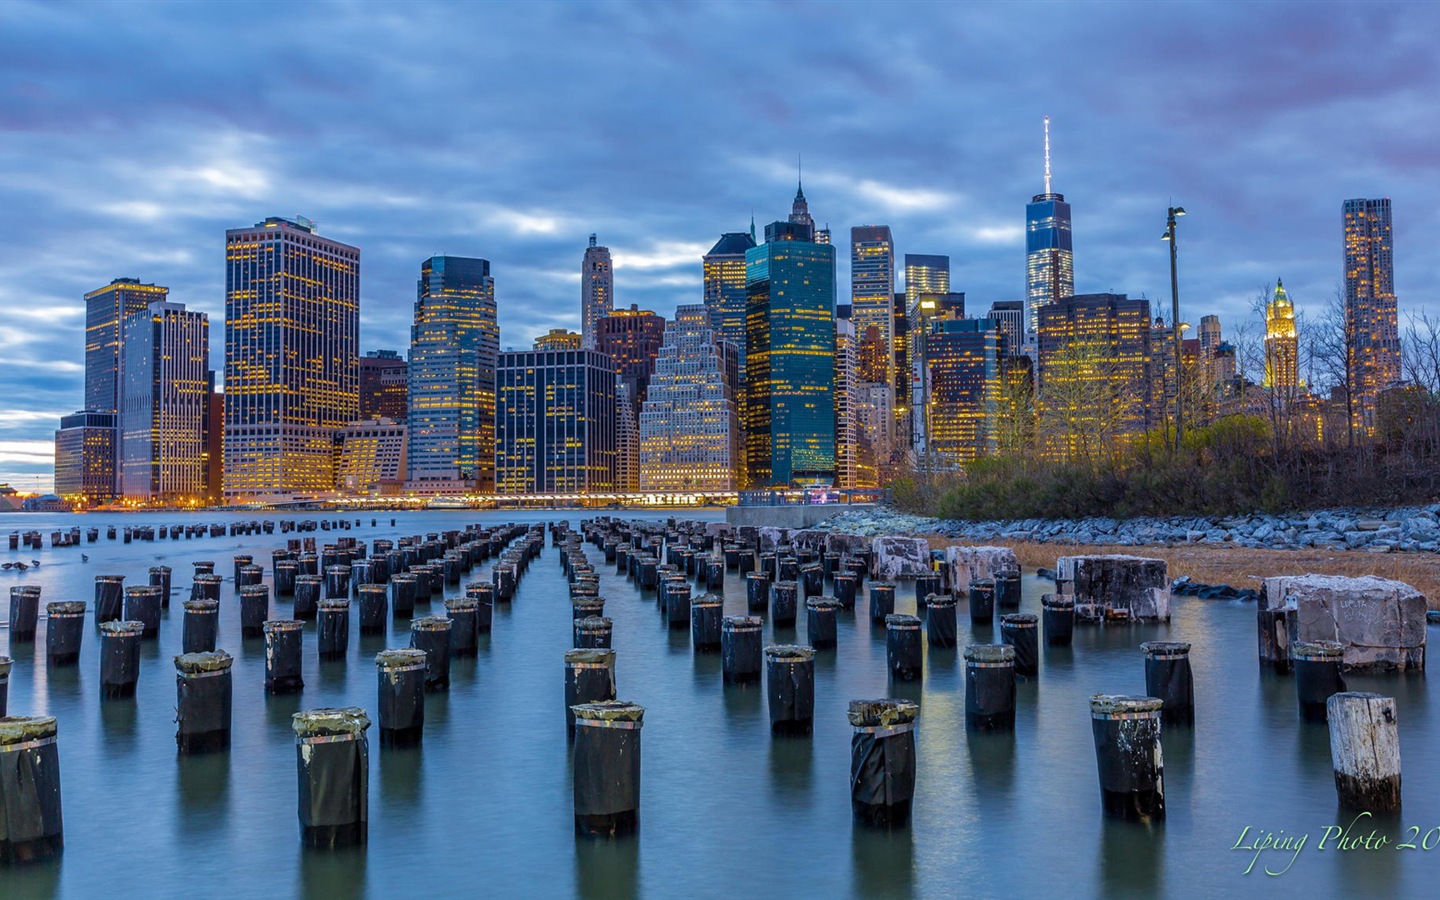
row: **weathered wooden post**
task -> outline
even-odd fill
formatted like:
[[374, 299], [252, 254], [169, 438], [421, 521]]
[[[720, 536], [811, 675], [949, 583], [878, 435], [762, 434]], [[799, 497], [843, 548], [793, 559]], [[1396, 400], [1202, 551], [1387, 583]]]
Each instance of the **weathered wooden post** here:
[[891, 677], [905, 681], [915, 680], [921, 677], [923, 669], [923, 654], [921, 636], [921, 620], [916, 616], [901, 614], [890, 614], [885, 619], [886, 627], [887, 663]]
[[101, 645], [101, 657], [100, 676], [102, 698], [131, 697], [135, 695], [139, 671], [139, 653], [143, 627], [142, 623], [129, 621], [112, 621], [102, 623], [100, 627]]
[[724, 682], [738, 684], [759, 682], [761, 675], [763, 654], [762, 641], [763, 622], [757, 616], [726, 616], [722, 622], [722, 670]]
[[565, 652], [564, 659], [565, 672], [564, 693], [567, 739], [574, 741], [576, 722], [574, 707], [584, 704], [616, 700], [616, 683], [615, 672], [616, 652], [612, 649], [572, 649]]
[[958, 628], [956, 604], [954, 597], [949, 594], [932, 594], [927, 597], [925, 606], [926, 614], [926, 633], [928, 642], [931, 647], [952, 648], [958, 644], [957, 633]]
[[57, 740], [57, 721], [55, 717], [18, 717], [0, 718], [0, 824], [0, 864], [29, 863], [61, 856], [64, 848], [60, 774]]
[[772, 645], [765, 648], [769, 710], [772, 732], [791, 735], [809, 735], [813, 727], [814, 693], [814, 652], [813, 648], [790, 645]]
[[217, 645], [219, 601], [214, 599], [191, 599], [183, 602], [182, 642], [182, 653], [213, 652]]
[[242, 636], [261, 636], [264, 632], [264, 624], [269, 616], [269, 588], [262, 584], [242, 586], [240, 600], [240, 615]]
[[1339, 802], [1342, 807], [1375, 813], [1397, 811], [1401, 805], [1401, 763], [1395, 700], [1378, 694], [1361, 692], [1342, 692], [1331, 695], [1326, 704], [1334, 775]]
[[262, 630], [265, 640], [265, 679], [264, 686], [267, 693], [294, 693], [303, 690], [302, 657], [302, 635], [303, 623], [297, 620], [267, 620], [262, 623]]
[[575, 834], [582, 836], [611, 837], [632, 833], [638, 829], [641, 779], [641, 730], [645, 708], [622, 700], [577, 705], [573, 709], [576, 726], [573, 760]]
[[847, 715], [853, 727], [850, 782], [853, 814], [856, 820], [866, 825], [884, 828], [903, 827], [909, 823], [916, 779], [916, 752], [914, 725], [919, 712], [918, 704], [905, 700], [850, 701]]
[[366, 844], [368, 837], [368, 743], [366, 732], [371, 722], [360, 708], [311, 709], [293, 715], [292, 725], [296, 738], [296, 753], [299, 782], [298, 810], [303, 844], [311, 848], [330, 849]]
[[1074, 599], [1057, 593], [1042, 595], [1042, 621], [1045, 641], [1048, 646], [1070, 646], [1072, 642], [1075, 613]]
[[869, 589], [869, 610], [872, 623], [883, 625], [887, 616], [895, 612], [895, 585], [887, 583], [872, 582]]
[[410, 648], [382, 650], [375, 658], [378, 678], [378, 712], [381, 748], [418, 744], [422, 740], [425, 708], [424, 689], [426, 666], [426, 651]]
[[149, 585], [137, 586], [125, 588], [124, 619], [141, 622], [143, 626], [142, 639], [153, 639], [158, 637], [161, 617], [161, 592], [159, 586]]
[[185, 653], [173, 659], [177, 673], [176, 742], [180, 754], [196, 754], [226, 749], [230, 746], [233, 690], [231, 669], [234, 659], [225, 651]]
[[1016, 674], [1034, 678], [1038, 673], [1038, 648], [1037, 619], [1033, 614], [1010, 613], [1001, 615], [1000, 633], [1002, 642], [1015, 648], [1015, 670]]
[[64, 666], [75, 665], [78, 661], [83, 640], [86, 605], [84, 601], [61, 601], [47, 603], [46, 651], [48, 663], [53, 666]]
[[411, 647], [426, 651], [427, 664], [425, 688], [429, 692], [448, 691], [450, 667], [450, 640], [451, 620], [444, 616], [425, 616], [413, 620], [411, 624]]
[[350, 626], [350, 601], [345, 598], [326, 598], [319, 602], [317, 630], [318, 657], [323, 660], [343, 660], [347, 657]]
[[1296, 641], [1290, 645], [1289, 650], [1294, 674], [1301, 717], [1306, 721], [1317, 722], [1326, 721], [1328, 700], [1331, 695], [1347, 691], [1343, 671], [1343, 645], [1334, 641]]
[[37, 632], [39, 605], [41, 590], [39, 586], [33, 585], [11, 586], [10, 593], [9, 622], [9, 639], [11, 643], [33, 643]]
[[771, 588], [771, 614], [772, 626], [778, 628], [794, 628], [798, 615], [798, 601], [799, 589], [796, 581], [776, 581]]
[[1160, 739], [1162, 701], [1156, 698], [1113, 695], [1094, 695], [1090, 701], [1093, 733], [1104, 812], [1113, 817], [1143, 822], [1159, 821], [1165, 818], [1162, 753]]
[[1161, 718], [1163, 723], [1179, 725], [1194, 724], [1194, 696], [1192, 671], [1189, 660], [1190, 644], [1186, 642], [1153, 641], [1140, 644], [1145, 657], [1146, 694], [1162, 701]]
[[807, 638], [810, 646], [816, 649], [831, 649], [836, 647], [838, 642], [837, 615], [841, 604], [833, 597], [820, 596], [808, 598], [806, 602], [807, 614]]
[[747, 607], [750, 612], [763, 614], [768, 610], [770, 589], [770, 579], [764, 572], [751, 571], [745, 575], [747, 595]]
[[974, 730], [991, 731], [1013, 730], [1015, 718], [1015, 652], [1012, 646], [1005, 644], [966, 645], [963, 653], [966, 664], [965, 709], [967, 727]]
[[972, 625], [987, 625], [993, 622], [995, 603], [995, 584], [993, 580], [987, 579], [979, 579], [970, 581], [969, 590], [969, 612]]
[[721, 651], [722, 635], [723, 599], [715, 594], [705, 594], [691, 603], [692, 647], [697, 652]]

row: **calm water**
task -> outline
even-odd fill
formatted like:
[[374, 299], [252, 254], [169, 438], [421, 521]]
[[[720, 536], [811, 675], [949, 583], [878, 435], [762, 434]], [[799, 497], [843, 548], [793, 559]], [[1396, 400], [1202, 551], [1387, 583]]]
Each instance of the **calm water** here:
[[[59, 717], [67, 853], [58, 864], [0, 871], [0, 897], [191, 896], [222, 890], [225, 896], [426, 897], [477, 895], [561, 897], [906, 896], [989, 896], [1268, 893], [1320, 896], [1434, 896], [1440, 850], [1395, 850], [1394, 842], [1440, 824], [1440, 730], [1423, 677], [1353, 678], [1351, 688], [1392, 693], [1399, 703], [1406, 811], [1380, 828], [1393, 842], [1381, 851], [1317, 850], [1323, 828], [1352, 819], [1336, 809], [1326, 729], [1299, 722], [1291, 682], [1256, 671], [1253, 606], [1182, 598], [1169, 625], [1077, 629], [1073, 648], [1043, 651], [1039, 681], [1021, 682], [1014, 736], [968, 736], [963, 725], [963, 660], [953, 651], [928, 650], [924, 683], [889, 685], [883, 635], [865, 616], [841, 615], [839, 650], [816, 655], [816, 729], [811, 739], [771, 739], [762, 689], [722, 687], [719, 655], [692, 655], [688, 632], [668, 632], [651, 597], [642, 597], [588, 544], [614, 626], [620, 697], [644, 704], [642, 823], [639, 838], [609, 844], [575, 840], [569, 762], [562, 715], [563, 653], [572, 643], [570, 606], [555, 549], [548, 546], [522, 582], [514, 604], [496, 607], [494, 631], [476, 660], [454, 660], [450, 694], [428, 695], [424, 748], [382, 752], [372, 727], [369, 848], [362, 853], [304, 853], [299, 845], [292, 712], [320, 706], [375, 706], [374, 652], [408, 643], [408, 622], [382, 637], [352, 635], [348, 661], [319, 663], [308, 623], [304, 694], [268, 698], [263, 691], [263, 640], [241, 640], [233, 585], [223, 590], [220, 646], [236, 656], [232, 749], [226, 755], [176, 757], [173, 671], [193, 559], [210, 559], [228, 576], [233, 554], [249, 553], [267, 567], [281, 534], [125, 545], [103, 539], [106, 523], [179, 522], [176, 517], [0, 515], [0, 534], [74, 524], [103, 527], [101, 541], [76, 548], [0, 554], [43, 564], [27, 573], [0, 572], [0, 585], [40, 583], [43, 601], [93, 599], [93, 576], [123, 573], [128, 584], [143, 584], [150, 565], [170, 564], [176, 590], [158, 641], [145, 644], [138, 696], [132, 701], [100, 701], [96, 632], [87, 628], [80, 667], [46, 672], [43, 628], [36, 645], [14, 647], [9, 710]], [[1168, 821], [1155, 830], [1106, 821], [1101, 816], [1087, 697], [1096, 692], [1143, 693], [1142, 640], [1190, 640], [1197, 685], [1197, 727], [1164, 732]], [[910, 830], [883, 835], [851, 826], [847, 701], [889, 695], [921, 701], [917, 796]], [[393, 538], [484, 523], [581, 517], [568, 513], [403, 513], [353, 531], [313, 533], [320, 545], [341, 536]], [[1310, 837], [1286, 874], [1271, 878], [1294, 854], [1270, 852], [1245, 876], [1253, 853], [1231, 849], [1245, 827]], [[727, 575], [726, 614], [744, 613], [743, 582]], [[1024, 609], [1036, 613], [1046, 583], [1026, 576]], [[961, 603], [961, 642], [998, 642], [998, 629], [971, 634]], [[766, 634], [767, 641], [805, 641], [803, 608], [798, 629]], [[898, 611], [914, 612], [913, 589], [898, 590]], [[288, 617], [288, 601], [273, 604], [272, 616]]]

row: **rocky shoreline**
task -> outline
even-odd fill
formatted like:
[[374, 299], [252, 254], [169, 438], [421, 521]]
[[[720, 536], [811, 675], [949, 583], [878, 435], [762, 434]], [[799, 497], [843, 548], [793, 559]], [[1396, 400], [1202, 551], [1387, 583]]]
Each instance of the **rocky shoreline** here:
[[881, 507], [845, 511], [817, 525], [817, 529], [867, 536], [931, 533], [962, 541], [1007, 541], [1095, 545], [1123, 547], [1206, 545], [1260, 549], [1325, 549], [1376, 552], [1440, 552], [1440, 504], [1370, 510], [1338, 509], [1276, 515], [1212, 517], [1046, 519], [967, 522], [914, 516]]

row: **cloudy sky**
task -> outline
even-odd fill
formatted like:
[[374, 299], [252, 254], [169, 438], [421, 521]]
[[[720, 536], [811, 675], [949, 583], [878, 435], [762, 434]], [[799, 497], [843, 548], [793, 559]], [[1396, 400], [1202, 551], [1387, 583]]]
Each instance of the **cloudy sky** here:
[[1023, 205], [1041, 189], [1041, 117], [1052, 116], [1055, 187], [1073, 203], [1076, 288], [1169, 299], [1168, 260], [1160, 235], [1170, 200], [1189, 209], [1180, 240], [1183, 318], [1218, 312], [1227, 328], [1245, 318], [1260, 287], [1281, 275], [1300, 309], [1323, 307], [1341, 279], [1340, 203], [1348, 197], [1393, 197], [1397, 290], [1403, 315], [1435, 303], [1440, 261], [1420, 237], [1440, 227], [1436, 106], [1440, 9], [1425, 4], [1195, 4], [611, 3], [61, 4], [0, 1], [0, 479], [25, 489], [49, 487], [56, 418], [82, 405], [83, 293], [124, 275], [170, 286], [171, 298], [210, 313], [216, 369], [223, 358], [223, 231], [276, 215], [308, 215], [324, 234], [362, 247], [362, 347], [405, 348], [419, 262], [435, 253], [484, 256], [493, 262], [504, 346], [523, 346], [550, 327], [578, 327], [579, 259], [591, 231], [614, 251], [617, 301], [663, 312], [700, 298], [700, 257], [721, 233], [785, 217], [801, 153], [812, 214], [833, 229], [846, 257], [850, 225], [891, 224], [899, 253], [945, 253], [972, 310], [1024, 295]]

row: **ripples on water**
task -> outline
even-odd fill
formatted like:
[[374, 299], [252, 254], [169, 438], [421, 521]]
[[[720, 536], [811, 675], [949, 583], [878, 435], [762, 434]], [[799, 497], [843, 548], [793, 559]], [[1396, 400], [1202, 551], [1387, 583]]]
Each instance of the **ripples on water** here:
[[[228, 754], [178, 758], [174, 743], [174, 673], [192, 559], [213, 559], [228, 574], [232, 555], [248, 552], [268, 568], [281, 534], [125, 545], [102, 538], [106, 523], [174, 522], [175, 517], [0, 515], [0, 531], [101, 526], [99, 543], [5, 557], [42, 560], [39, 570], [0, 574], [0, 585], [40, 583], [43, 601], [93, 599], [94, 575], [120, 574], [141, 585], [151, 564], [172, 565], [175, 591], [158, 642], [145, 643], [137, 698], [100, 702], [96, 633], [87, 627], [80, 667], [46, 671], [43, 626], [36, 644], [14, 647], [9, 710], [58, 716], [67, 848], [62, 862], [0, 872], [0, 897], [194, 896], [289, 897], [581, 896], [588, 897], [1176, 895], [1278, 892], [1314, 896], [1434, 896], [1440, 851], [1315, 851], [1323, 827], [1352, 818], [1336, 809], [1326, 729], [1298, 721], [1292, 681], [1258, 673], [1253, 606], [1178, 597], [1168, 626], [1077, 627], [1073, 648], [1042, 648], [1040, 677], [1020, 685], [1014, 735], [969, 735], [963, 727], [963, 663], [956, 651], [928, 649], [923, 683], [889, 684], [883, 633], [861, 612], [840, 617], [838, 650], [816, 654], [816, 729], [809, 739], [771, 739], [762, 689], [722, 686], [719, 655], [692, 655], [688, 633], [667, 630], [652, 597], [642, 597], [588, 544], [614, 626], [619, 696], [645, 705], [641, 835], [617, 842], [577, 841], [573, 834], [569, 756], [563, 720], [563, 651], [572, 645], [570, 604], [554, 547], [532, 564], [513, 604], [499, 607], [478, 658], [453, 660], [450, 694], [428, 695], [424, 747], [382, 752], [372, 728], [369, 847], [337, 854], [301, 852], [291, 713], [316, 706], [375, 706], [375, 652], [408, 643], [408, 622], [384, 636], [361, 636], [353, 621], [348, 660], [320, 663], [312, 623], [306, 625], [304, 694], [266, 696], [262, 639], [239, 640], [238, 600], [230, 583], [222, 593], [220, 646], [235, 655], [232, 747]], [[1163, 733], [1168, 820], [1156, 829], [1102, 820], [1087, 701], [1093, 692], [1144, 693], [1142, 640], [1191, 640], [1197, 692], [1196, 728]], [[911, 829], [883, 834], [851, 826], [848, 700], [896, 695], [920, 701], [918, 782]], [[1351, 690], [1376, 690], [1398, 698], [1406, 811], [1383, 830], [1440, 825], [1440, 746], [1423, 675], [1350, 679]], [[402, 513], [349, 532], [314, 532], [318, 545], [346, 535], [368, 540], [512, 521], [580, 520], [568, 513]], [[1260, 866], [1284, 867], [1288, 854], [1265, 855], [1254, 874], [1242, 876], [1251, 854], [1230, 849], [1245, 826], [1312, 837], [1286, 875], [1268, 879]], [[726, 615], [745, 612], [744, 584], [727, 572]], [[999, 625], [972, 633], [961, 601], [961, 642], [997, 642]], [[1025, 578], [1023, 610], [1036, 613], [1047, 582]], [[797, 629], [766, 630], [766, 642], [804, 642], [804, 610]], [[908, 582], [897, 591], [897, 612], [915, 612]], [[272, 616], [288, 616], [288, 601], [272, 601]]]

